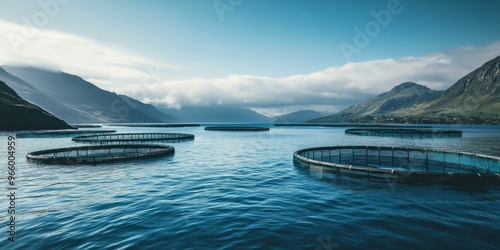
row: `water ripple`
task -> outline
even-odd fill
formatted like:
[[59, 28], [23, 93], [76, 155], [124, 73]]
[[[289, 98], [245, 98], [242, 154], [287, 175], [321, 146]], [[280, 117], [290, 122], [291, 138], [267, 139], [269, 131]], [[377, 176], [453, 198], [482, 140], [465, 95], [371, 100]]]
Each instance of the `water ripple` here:
[[[464, 137], [452, 140], [440, 139], [405, 140], [398, 138], [386, 138], [346, 136], [340, 128], [274, 128], [268, 133], [255, 134], [243, 133], [209, 133], [200, 128], [175, 128], [171, 131], [196, 134], [196, 141], [175, 144], [176, 154], [172, 157], [153, 160], [93, 166], [55, 166], [32, 163], [19, 156], [19, 205], [16, 249], [249, 249], [342, 249], [379, 248], [390, 249], [413, 248], [457, 248], [496, 249], [500, 243], [498, 236], [500, 221], [500, 187], [467, 188], [436, 185], [413, 185], [370, 181], [332, 175], [323, 175], [292, 166], [292, 153], [300, 148], [331, 145], [384, 145], [429, 147], [494, 154], [500, 152], [500, 128], [465, 127]], [[48, 139], [19, 139], [18, 155], [45, 148]], [[118, 128], [119, 132], [166, 132], [160, 128]], [[67, 138], [54, 138], [49, 143], [54, 147], [76, 145]], [[5, 160], [5, 152], [0, 152], [0, 157]]]

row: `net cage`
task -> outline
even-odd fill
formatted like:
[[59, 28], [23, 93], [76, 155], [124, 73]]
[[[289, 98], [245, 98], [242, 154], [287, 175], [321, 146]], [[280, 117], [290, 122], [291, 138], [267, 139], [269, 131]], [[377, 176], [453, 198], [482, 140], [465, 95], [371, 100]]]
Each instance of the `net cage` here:
[[388, 137], [411, 138], [421, 138], [419, 139], [428, 138], [449, 138], [462, 137], [462, 130], [439, 130], [427, 129], [405, 128], [352, 128], [350, 129], [346, 129], [344, 133], [349, 134], [364, 136], [375, 136]]
[[143, 143], [166, 142], [172, 142], [194, 140], [194, 135], [190, 134], [180, 133], [121, 133], [117, 134], [107, 134], [84, 136], [79, 136], [72, 138], [73, 141], [86, 143], [99, 144], [138, 144]]
[[16, 136], [19, 138], [63, 138], [86, 135], [103, 134], [107, 134], [114, 133], [117, 131], [115, 130], [109, 130], [105, 129], [103, 130], [93, 129], [85, 130], [81, 130], [77, 129], [79, 130], [57, 130], [35, 131], [30, 131], [17, 133]]
[[261, 127], [243, 126], [217, 126], [213, 127], [205, 127], [205, 130], [214, 131], [241, 131], [254, 132], [265, 131], [269, 131], [270, 129], [266, 127]]
[[190, 127], [198, 127], [202, 126], [200, 124], [190, 123], [159, 123], [161, 124], [155, 123], [112, 123], [107, 125], [110, 125], [108, 126], [128, 127], [140, 127], [159, 128], [171, 128]]
[[110, 145], [88, 146], [74, 147], [60, 148], [36, 151], [28, 153], [26, 157], [30, 160], [50, 164], [61, 164], [65, 165], [82, 164], [93, 164], [107, 162], [111, 162], [127, 160], [152, 158], [171, 155], [175, 153], [174, 147], [166, 145], [143, 145]]
[[451, 152], [442, 150], [398, 147], [366, 146], [333, 146], [302, 149], [293, 153], [294, 165], [307, 168], [312, 171], [335, 174], [341, 174], [364, 178], [393, 178], [400, 182], [431, 182], [461, 184], [485, 183], [500, 184], [500, 157], [460, 152]]

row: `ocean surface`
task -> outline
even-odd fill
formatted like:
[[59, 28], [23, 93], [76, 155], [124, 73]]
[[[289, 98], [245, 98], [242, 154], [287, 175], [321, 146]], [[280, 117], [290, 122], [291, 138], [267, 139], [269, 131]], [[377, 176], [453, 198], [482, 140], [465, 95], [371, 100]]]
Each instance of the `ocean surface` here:
[[363, 180], [344, 176], [329, 177], [294, 166], [292, 156], [296, 150], [310, 147], [340, 145], [369, 145], [427, 147], [500, 156], [500, 126], [443, 126], [437, 128], [460, 129], [464, 131], [462, 138], [410, 139], [356, 136], [344, 134], [344, 128], [302, 127], [272, 127], [268, 132], [234, 132], [204, 131], [203, 127], [167, 128], [102, 127], [120, 132], [171, 132], [190, 133], [196, 136], [194, 141], [170, 143], [176, 148], [176, 155], [155, 159], [96, 165], [45, 165], [27, 161], [25, 155], [31, 151], [52, 148], [82, 145], [67, 138], [18, 138], [16, 147], [16, 243], [8, 241], [8, 197], [6, 173], [7, 151], [7, 136], [0, 136], [0, 158], [3, 163], [2, 178], [3, 195], [0, 199], [1, 223], [0, 249], [403, 249], [439, 249], [500, 249], [500, 187], [461, 187], [438, 184], [426, 185]]

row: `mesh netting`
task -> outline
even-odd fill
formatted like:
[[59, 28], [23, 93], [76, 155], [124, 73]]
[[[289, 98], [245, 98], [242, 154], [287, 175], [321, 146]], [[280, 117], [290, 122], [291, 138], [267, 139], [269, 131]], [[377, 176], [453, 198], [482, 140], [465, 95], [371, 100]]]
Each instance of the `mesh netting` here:
[[68, 165], [77, 164], [93, 164], [105, 162], [111, 162], [125, 160], [151, 158], [175, 154], [175, 147], [163, 145], [101, 145], [99, 146], [95, 146], [73, 147], [42, 150], [28, 153], [26, 157], [30, 160], [51, 164], [64, 164]]
[[421, 138], [419, 139], [428, 138], [447, 138], [462, 137], [462, 131], [458, 130], [440, 130], [424, 129], [402, 128], [358, 128], [354, 129], [346, 129], [344, 133], [349, 134], [364, 136], [375, 136], [388, 137], [411, 138]]
[[253, 132], [264, 131], [268, 131], [271, 129], [264, 127], [257, 127], [239, 126], [222, 126], [218, 127], [205, 127], [205, 130], [216, 131], [242, 131]]
[[412, 148], [368, 146], [337, 146], [335, 147], [324, 147], [304, 149], [294, 153], [294, 163], [299, 166], [308, 168], [314, 171], [354, 175], [362, 177], [386, 177], [390, 175], [397, 176], [400, 182], [447, 182], [458, 183], [487, 182], [500, 183], [500, 158], [486, 155], [458, 152], [451, 152], [440, 150]]
[[194, 140], [194, 135], [190, 134], [178, 133], [121, 133], [119, 134], [105, 134], [101, 135], [81, 136], [75, 137], [72, 139], [73, 141], [89, 143], [100, 144], [130, 144], [160, 142], [172, 142], [179, 141]]
[[33, 131], [23, 132], [17, 133], [17, 137], [20, 138], [48, 138], [67, 137], [71, 137], [88, 134], [86, 135], [100, 134], [113, 133], [117, 131], [115, 130], [47, 130], [45, 131]]

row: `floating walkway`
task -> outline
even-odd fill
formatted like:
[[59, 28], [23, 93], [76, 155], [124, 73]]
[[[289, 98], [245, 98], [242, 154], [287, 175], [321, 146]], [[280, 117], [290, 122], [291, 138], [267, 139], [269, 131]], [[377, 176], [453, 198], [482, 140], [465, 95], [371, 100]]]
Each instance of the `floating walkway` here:
[[264, 127], [258, 127], [240, 126], [219, 126], [215, 127], [205, 127], [205, 130], [210, 131], [225, 131], [244, 132], [253, 132], [268, 131], [271, 129]]
[[80, 136], [72, 138], [73, 141], [80, 142], [98, 144], [135, 144], [139, 143], [170, 142], [186, 141], [190, 140], [194, 140], [194, 135], [190, 134], [178, 133], [121, 133], [119, 134], [108, 134], [100, 135]]
[[411, 138], [421, 138], [419, 139], [428, 138], [451, 138], [462, 137], [462, 130], [438, 130], [426, 129], [404, 128], [355, 128], [353, 129], [346, 129], [344, 133], [349, 134], [364, 136], [373, 136], [388, 137]]
[[323, 147], [303, 149], [294, 153], [293, 158], [295, 165], [317, 172], [352, 176], [363, 178], [412, 183], [433, 183], [464, 184], [500, 184], [500, 157], [460, 152], [451, 152], [439, 150], [414, 148], [366, 146], [336, 146], [334, 147]]
[[17, 133], [17, 138], [47, 138], [68, 137], [72, 137], [85, 134], [98, 134], [113, 133], [117, 131], [115, 130], [48, 130], [44, 131], [34, 131]]
[[175, 153], [174, 147], [165, 145], [102, 145], [100, 146], [89, 146], [77, 147], [59, 148], [32, 152], [28, 153], [26, 157], [30, 160], [48, 164], [61, 164], [65, 165], [84, 164], [92, 164], [130, 160], [152, 158], [171, 155]]

